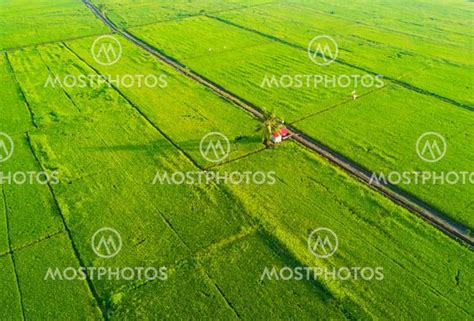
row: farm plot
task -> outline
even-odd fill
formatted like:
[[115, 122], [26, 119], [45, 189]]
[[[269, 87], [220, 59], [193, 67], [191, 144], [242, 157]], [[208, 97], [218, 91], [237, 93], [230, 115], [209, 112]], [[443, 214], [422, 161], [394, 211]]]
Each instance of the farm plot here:
[[266, 3], [266, 0], [202, 0], [198, 1], [178, 0], [167, 0], [161, 1], [143, 0], [135, 1], [132, 7], [127, 0], [93, 0], [90, 2], [95, 5], [120, 27], [124, 28], [163, 21], [178, 19], [208, 13], [213, 13], [230, 10], [234, 10]]
[[[359, 22], [363, 22], [363, 24], [395, 32], [429, 37], [438, 42], [454, 42], [460, 39], [466, 40], [472, 31], [467, 29], [467, 20], [472, 10], [472, 6], [468, 3], [456, 0], [445, 1], [441, 0], [427, 1], [416, 1], [416, 2], [404, 0], [396, 2], [388, 1], [380, 1], [368, 3], [358, 2], [354, 2], [350, 4], [342, 1], [313, 0], [288, 0], [284, 2], [296, 6], [303, 6], [332, 16]], [[377, 13], [370, 15], [370, 11]], [[423, 14], [419, 14], [422, 9]]]
[[[205, 17], [196, 17], [183, 20], [157, 24], [138, 28], [132, 28], [131, 32], [153, 45], [166, 54], [174, 58], [200, 74], [241, 97], [268, 111], [274, 110], [289, 123], [303, 116], [320, 111], [344, 100], [352, 99], [351, 93], [354, 89], [354, 82], [343, 81], [344, 89], [337, 85], [337, 76], [360, 74], [357, 70], [348, 67], [334, 65], [323, 67], [314, 64], [308, 57], [306, 52], [277, 43], [256, 35]], [[375, 89], [376, 81], [372, 78], [374, 88], [359, 88], [357, 93], [362, 94]], [[192, 33], [196, 35], [191, 39], [183, 39], [178, 36], [184, 33]], [[315, 84], [314, 76], [331, 79], [326, 83], [320, 82]]]
[[[472, 296], [469, 289], [472, 282], [469, 270], [473, 259], [470, 250], [456, 243], [420, 220], [347, 176], [312, 154], [293, 144], [286, 144], [221, 167], [231, 170], [241, 167], [275, 171], [278, 183], [271, 186], [240, 185], [232, 188], [248, 209], [275, 238], [279, 240], [301, 265], [334, 268], [353, 266], [383, 266], [384, 276], [383, 281], [340, 280], [336, 281], [329, 279], [322, 282], [336, 297], [350, 299], [373, 318], [407, 318], [411, 315], [423, 315], [438, 318], [448, 313], [460, 319], [468, 319], [473, 312], [470, 303]], [[334, 255], [326, 259], [316, 259], [307, 249], [307, 235], [316, 227], [328, 227], [336, 233], [339, 239], [339, 247]], [[298, 167], [298, 171], [288, 171], [288, 163]], [[262, 286], [269, 282], [285, 282], [267, 279]], [[456, 260], [446, 260], [446, 257], [456, 257]], [[463, 274], [466, 279], [455, 277]]]
[[11, 68], [5, 54], [0, 54], [0, 96], [2, 112], [0, 119], [0, 125], [1, 131], [12, 135], [22, 133], [33, 127], [26, 105], [22, 102], [19, 90], [15, 83], [14, 75], [11, 72]]
[[[187, 261], [175, 270], [180, 277], [174, 279], [173, 284], [166, 284], [164, 288], [152, 283], [146, 285], [130, 293], [124, 293], [121, 304], [112, 312], [112, 318], [120, 319], [125, 317], [142, 318], [151, 313], [161, 318], [179, 318], [190, 315], [190, 307], [202, 304], [203, 298], [214, 297], [205, 292], [193, 301], [189, 301], [187, 296], [180, 300], [180, 310], [175, 309], [175, 303], [170, 300], [175, 297], [168, 294], [174, 292], [176, 288], [185, 289], [193, 287], [192, 291], [182, 291], [196, 293], [195, 288], [200, 288], [197, 279], [209, 279], [223, 293], [228, 305], [226, 310], [218, 309], [211, 314], [201, 314], [201, 318], [236, 320], [240, 319], [249, 320], [267, 320], [271, 318], [281, 319], [287, 317], [291, 317], [306, 320], [317, 318], [329, 318], [335, 320], [342, 320], [348, 318], [344, 314], [349, 312], [338, 297], [334, 296], [316, 282], [305, 282], [291, 281], [269, 284], [263, 284], [259, 280], [260, 270], [264, 265], [288, 264], [289, 258], [282, 251], [278, 252], [276, 245], [264, 240], [260, 233], [250, 233], [233, 240], [218, 245], [207, 252], [199, 254], [198, 261], [206, 267], [197, 273], [189, 270], [197, 263], [193, 261]], [[130, 314], [126, 307], [131, 305], [138, 308]], [[185, 284], [184, 279], [189, 280]]]
[[[116, 65], [107, 67], [97, 64], [89, 54], [94, 37], [8, 52], [0, 67], [8, 73], [0, 79], [6, 85], [0, 92], [10, 98], [5, 115], [14, 115], [12, 125], [7, 117], [0, 116], [0, 124], [11, 132], [17, 149], [11, 161], [0, 164], [2, 171], [34, 170], [59, 171], [59, 184], [22, 186], [2, 185], [0, 201], [0, 268], [4, 272], [0, 278], [1, 319], [104, 319], [112, 320], [157, 318], [164, 319], [273, 319], [277, 318], [320, 319], [409, 319], [420, 315], [435, 319], [449, 317], [458, 320], [470, 319], [474, 313], [472, 287], [474, 280], [470, 269], [474, 262], [471, 251], [291, 141], [264, 151], [254, 130], [260, 124], [244, 113], [117, 36], [123, 47], [123, 57]], [[194, 49], [198, 55], [182, 59], [186, 64], [248, 99], [293, 121], [325, 109], [318, 105], [344, 102], [347, 92], [334, 90], [327, 94], [308, 91], [286, 92], [288, 96], [252, 89], [256, 79], [272, 65], [290, 70], [285, 61], [299, 50], [271, 42], [260, 36], [237, 37], [231, 42], [235, 27], [226, 26], [222, 38], [196, 33], [201, 39], [189, 46], [179, 41], [165, 49], [186, 56]], [[223, 162], [211, 170], [236, 171], [274, 171], [277, 178], [275, 185], [153, 184], [157, 171], [188, 172], [211, 166], [199, 153], [199, 140], [210, 131], [223, 131], [231, 140], [231, 162]], [[284, 281], [259, 279], [265, 267], [337, 267], [352, 266], [383, 266], [384, 280], [378, 281], [317, 279]], [[89, 279], [45, 280], [47, 268], [78, 268], [81, 264], [91, 267], [115, 268], [147, 266], [168, 268], [168, 280], [162, 281]], [[235, 2], [175, 2], [156, 7], [149, 1], [138, 1], [138, 8], [120, 18], [124, 1], [108, 1], [111, 7], [101, 7], [124, 25], [149, 19], [155, 14], [170, 19], [224, 7]], [[149, 73], [167, 76], [166, 88], [90, 86], [44, 86], [48, 76], [78, 76], [86, 74], [118, 76]], [[469, 132], [454, 132], [456, 126], [472, 127], [469, 118], [454, 108], [444, 109], [436, 100], [435, 108], [415, 110], [457, 145], [462, 137], [472, 140]], [[329, 259], [316, 259], [307, 248], [307, 238], [312, 229], [323, 226], [333, 229], [339, 238], [339, 249]], [[122, 235], [123, 247], [118, 255], [108, 259], [99, 257], [91, 246], [92, 234], [105, 226], [115, 228]], [[363, 98], [373, 98], [374, 113], [379, 99], [394, 99], [396, 111], [408, 119], [412, 115], [398, 96], [406, 89], [390, 87]], [[176, 39], [190, 34], [185, 24], [191, 23], [193, 32], [202, 28], [214, 34], [223, 23], [203, 17], [188, 18]], [[378, 162], [377, 157], [367, 159], [383, 169], [392, 169], [392, 154], [378, 147], [375, 153], [385, 160]], [[328, 116], [364, 100], [360, 99], [319, 115], [342, 121], [355, 114]], [[312, 72], [339, 74], [353, 70], [342, 65]], [[448, 160], [457, 167], [464, 164], [466, 153], [457, 148], [452, 151], [461, 160]], [[166, 45], [172, 41], [171, 35], [180, 23], [166, 25]], [[290, 61], [300, 73], [308, 68], [299, 57]], [[308, 125], [308, 133], [319, 119], [313, 116], [295, 124]], [[376, 137], [363, 142], [386, 148], [386, 143]], [[431, 103], [410, 92], [409, 102]], [[413, 138], [406, 127], [401, 127], [406, 143]], [[255, 55], [268, 61], [264, 68], [251, 56]], [[329, 125], [311, 135], [328, 135]], [[235, 72], [229, 66], [236, 61], [244, 67]], [[442, 119], [434, 118], [438, 107], [443, 110]], [[349, 137], [354, 147], [359, 142], [354, 135]], [[16, 78], [28, 105], [15, 84]], [[335, 138], [330, 144], [337, 147], [340, 142]], [[211, 71], [213, 67], [223, 68], [223, 72]], [[145, 11], [151, 12], [145, 18], [139, 14]], [[151, 37], [147, 41], [161, 48]], [[230, 55], [242, 49], [242, 56]], [[241, 41], [247, 44], [249, 48], [239, 47]], [[228, 59], [228, 64], [222, 63], [220, 56]], [[400, 144], [396, 152], [406, 152]], [[387, 111], [379, 108], [378, 117]], [[360, 135], [369, 133], [357, 128]], [[308, 94], [316, 103], [305, 99]], [[291, 101], [299, 107], [292, 110]], [[266, 50], [274, 51], [274, 58]]]
[[[262, 88], [256, 84], [264, 74], [291, 72], [297, 74], [305, 71], [295, 61], [313, 71], [316, 66], [297, 50], [280, 44], [269, 43], [264, 38], [261, 46], [255, 47], [259, 36], [234, 28], [223, 27], [226, 39], [233, 39], [234, 47], [228, 41], [215, 38], [218, 22], [206, 20], [208, 18], [190, 18], [180, 22], [165, 23], [133, 29], [138, 35], [186, 65], [247, 100], [268, 111], [273, 109], [289, 123], [295, 122], [295, 126], [316, 139], [321, 141], [372, 171], [402, 172], [416, 170], [443, 172], [457, 171], [469, 171], [468, 161], [472, 146], [470, 138], [473, 119], [471, 112], [404, 88], [387, 89], [382, 87], [356, 100], [345, 100], [341, 89], [329, 90], [269, 88]], [[413, 184], [402, 187], [463, 223], [472, 227], [472, 220], [465, 212], [472, 190], [472, 183], [454, 185], [446, 184], [437, 185], [427, 184], [423, 185]], [[434, 164], [423, 164], [414, 151], [417, 139], [422, 133], [437, 131], [450, 140], [450, 160]], [[192, 32], [198, 35], [190, 46], [170, 39], [177, 39], [177, 32]], [[334, 73], [344, 74], [352, 71], [338, 66]], [[426, 131], [413, 131], [413, 123]], [[251, 49], [238, 48], [241, 39], [243, 44]], [[446, 200], [442, 195], [453, 195], [452, 200]], [[213, 51], [205, 50], [212, 42]], [[325, 135], [319, 134], [325, 127]], [[284, 50], [279, 54], [277, 47]], [[229, 58], [238, 56], [238, 60]], [[336, 68], [333, 63], [329, 68]], [[331, 143], [337, 140], [340, 144]]]
[[[58, 209], [47, 185], [38, 183], [38, 173], [44, 172], [34, 154], [26, 131], [34, 128], [26, 105], [15, 81], [15, 77], [8, 63], [6, 56], [2, 55], [1, 62], [2, 72], [2, 115], [0, 119], [0, 131], [11, 137], [15, 148], [9, 159], [1, 163], [0, 167], [2, 178], [0, 204], [1, 223], [0, 262], [2, 272], [1, 285], [2, 306], [0, 313], [2, 319], [19, 320], [23, 318], [66, 318], [73, 315], [83, 315], [93, 319], [99, 316], [97, 308], [92, 304], [92, 297], [84, 280], [71, 283], [54, 282], [43, 284], [44, 272], [40, 267], [55, 263], [66, 266], [70, 265], [77, 266], [78, 262], [73, 255], [69, 244], [65, 239], [61, 220]], [[57, 295], [63, 295], [69, 293], [65, 307]], [[43, 273], [40, 277], [33, 276], [34, 273]]]
[[[305, 119], [294, 124], [311, 136], [323, 142], [332, 149], [336, 150], [379, 175], [384, 172], [385, 177], [393, 177], [393, 181], [400, 187], [419, 197], [456, 220], [470, 227], [474, 227], [474, 218], [466, 208], [471, 204], [474, 193], [474, 186], [467, 180], [462, 178], [462, 172], [473, 172], [473, 166], [470, 160], [474, 145], [474, 115], [469, 111], [453, 108], [433, 98], [419, 95], [397, 86], [393, 86], [322, 114]], [[417, 147], [417, 140], [426, 132], [437, 132], [444, 138], [446, 145], [446, 154], [439, 162], [426, 162], [418, 153], [423, 150]], [[423, 172], [434, 173], [439, 177], [443, 175], [449, 179], [417, 181], [412, 174], [405, 173]], [[402, 175], [411, 179], [399, 179]]]
[[[88, 88], [70, 95], [73, 103], [80, 108], [87, 101], [89, 106], [96, 106], [94, 113], [75, 118], [31, 133], [32, 144], [38, 155], [41, 164], [48, 169], [59, 169], [62, 184], [55, 188], [59, 202], [73, 231], [87, 240], [96, 226], [90, 226], [90, 230], [82, 225], [93, 217], [99, 225], [109, 221], [127, 226], [135, 222], [126, 214], [135, 216], [137, 212], [141, 212], [145, 221], [156, 221], [164, 226], [166, 222], [159, 214], [168, 216], [169, 221], [179, 234], [188, 234], [190, 247], [196, 249], [225, 235], [237, 231], [242, 222], [238, 205], [232, 210], [233, 205], [227, 208], [221, 205], [219, 210], [212, 204], [219, 204], [219, 198], [227, 198], [226, 194], [215, 187], [163, 186], [152, 184], [157, 170], [167, 170], [171, 172], [180, 169], [184, 172], [196, 169], [189, 160], [168, 141], [122, 97], [112, 88], [105, 87], [95, 92]], [[192, 213], [200, 213], [206, 218], [189, 225]], [[185, 209], [176, 206], [176, 198], [181, 195]], [[42, 91], [28, 90], [28, 94], [42, 96]], [[198, 197], [202, 202], [196, 204], [190, 201], [194, 197]], [[142, 204], [141, 199], [155, 200], [149, 204]], [[113, 218], [117, 210], [123, 219]], [[89, 215], [82, 214], [83, 208], [88, 208]], [[46, 106], [48, 98], [44, 97], [42, 106]], [[208, 233], [199, 233], [201, 228]], [[88, 244], [84, 240], [84, 247], [88, 248]], [[109, 208], [112, 203], [117, 209]], [[131, 226], [123, 230], [133, 230]], [[75, 224], [82, 227], [74, 229]], [[217, 234], [213, 237], [212, 230]], [[161, 204], [156, 209], [155, 204]], [[230, 218], [232, 212], [234, 217]]]
[[[353, 10], [358, 4], [336, 3], [312, 3], [294, 0], [290, 4], [282, 3], [246, 9], [236, 12], [223, 12], [215, 15], [223, 21], [279, 38], [306, 50], [311, 39], [319, 35], [329, 35], [336, 41], [339, 47], [338, 59], [360, 68], [403, 81], [420, 88], [454, 100], [472, 109], [474, 105], [471, 95], [474, 54], [472, 50], [472, 40], [473, 34], [468, 22], [473, 10], [437, 7], [435, 12], [429, 11], [425, 14], [436, 18], [423, 18], [423, 24], [412, 23], [419, 20], [419, 14], [410, 21], [399, 21], [401, 15], [407, 18], [406, 12], [393, 8], [372, 4]], [[385, 16], [374, 21], [367, 21], [367, 16], [373, 16], [366, 12], [371, 8], [381, 14], [391, 15], [387, 20]], [[447, 25], [456, 26], [454, 31]], [[419, 33], [422, 25], [423, 33]], [[426, 27], [425, 22], [431, 26]]]
[[93, 38], [68, 43], [67, 47], [88, 65], [84, 68], [90, 71], [90, 67], [103, 75], [110, 75], [114, 77], [128, 75], [137, 75], [154, 76], [163, 80], [164, 85], [158, 88], [144, 85], [123, 86], [118, 89], [154, 124], [169, 136], [171, 140], [175, 143], [201, 166], [207, 167], [215, 164], [202, 157], [199, 147], [201, 139], [210, 132], [222, 132], [229, 140], [231, 146], [229, 156], [223, 161], [228, 161], [262, 149], [261, 138], [255, 132], [259, 123], [247, 114], [242, 112], [207, 89], [184, 77], [165, 64], [160, 62], [154, 57], [133, 45], [121, 37], [117, 37], [122, 45], [123, 50], [122, 59], [112, 66], [102, 66], [94, 60], [89, 50], [94, 40]]
[[[231, 238], [254, 224], [238, 199], [229, 190], [214, 185], [204, 186], [164, 186], [151, 184], [157, 169], [189, 171], [196, 170], [191, 161], [162, 136], [137, 110], [113, 88], [104, 87], [91, 92], [91, 88], [81, 89], [66, 89], [70, 102], [69, 106], [75, 106], [80, 112], [65, 116], [58, 123], [50, 123], [30, 132], [32, 146], [42, 166], [47, 169], [57, 168], [60, 172], [60, 184], [53, 186], [55, 195], [78, 250], [85, 265], [106, 267], [151, 265], [156, 266], [166, 265], [173, 271], [178, 271], [175, 280], [171, 274], [170, 286], [156, 282], [149, 286], [160, 288], [159, 296], [173, 303], [177, 302], [177, 296], [190, 302], [196, 301], [196, 292], [188, 291], [184, 297], [178, 285], [184, 281], [183, 273], [197, 276], [192, 290], [198, 289], [207, 296], [187, 307], [189, 315], [194, 315], [198, 309], [218, 309], [223, 315], [231, 312], [212, 282], [200, 276], [203, 270], [198, 266], [183, 269], [183, 261], [223, 239]], [[112, 226], [122, 233], [124, 248], [119, 256], [111, 260], [97, 258], [90, 248], [90, 236], [100, 227], [105, 225]], [[121, 304], [123, 293], [132, 294], [140, 283], [118, 281], [92, 280], [103, 304], [120, 309], [126, 308]], [[47, 114], [47, 91], [26, 81], [20, 73], [18, 77], [27, 94], [26, 98], [35, 97], [36, 103], [31, 105], [34, 114], [37, 108]], [[65, 51], [66, 47], [49, 45], [34, 50], [47, 63], [51, 57], [64, 57], [68, 54], [58, 55], [58, 51]], [[47, 66], [53, 74], [59, 74], [69, 67], [72, 73], [82, 62], [77, 58], [66, 66], [51, 63]], [[24, 55], [35, 56], [26, 51], [12, 53], [12, 59], [15, 70], [23, 70]], [[85, 106], [96, 106], [96, 110], [88, 110]], [[46, 66], [38, 67], [40, 76]], [[138, 309], [129, 313], [140, 313]], [[141, 216], [137, 222], [137, 212]], [[243, 111], [235, 110], [245, 116]]]
[[0, 285], [2, 290], [0, 293], [0, 297], [2, 304], [0, 311], [0, 316], [2, 319], [6, 319], [10, 318], [21, 319], [22, 312], [21, 311], [21, 305], [20, 298], [15, 278], [15, 273], [12, 260], [11, 254], [2, 254], [0, 257], [0, 267], [2, 272], [0, 276]]
[[[198, 315], [200, 319], [238, 320], [235, 313], [226, 301], [222, 294], [216, 286], [213, 280], [209, 279], [205, 271], [196, 265], [195, 261], [189, 259], [180, 261], [178, 265], [174, 266], [169, 269], [169, 278], [165, 283], [149, 282], [135, 289], [127, 290], [125, 289], [115, 295], [116, 299], [111, 306], [110, 313], [110, 320], [146, 319], [152, 317], [160, 319], [195, 319]], [[286, 297], [286, 293], [281, 293]], [[292, 307], [287, 306], [289, 310]]]
[[[47, 185], [38, 183], [38, 179], [45, 180], [46, 175], [52, 176], [51, 172], [40, 174], [43, 170], [35, 158], [27, 139], [24, 135], [12, 136], [15, 147], [13, 154], [10, 159], [3, 163], [1, 167], [4, 203], [9, 222], [9, 236], [11, 240], [11, 245], [13, 249], [31, 244], [37, 240], [46, 237], [63, 229], [57, 207]], [[24, 200], [34, 200], [30, 202]], [[28, 173], [35, 173], [32, 175], [26, 173]]]
[[0, 12], [0, 49], [7, 49], [32, 45], [46, 42], [57, 41], [64, 39], [92, 35], [107, 32], [107, 28], [99, 21], [95, 17], [81, 1], [69, 0], [38, 0], [33, 2], [25, 0], [16, 0], [2, 3], [2, 9]]
[[[39, 184], [30, 184], [30, 176], [36, 182], [37, 174], [32, 176], [27, 173], [40, 173], [42, 169], [33, 154], [25, 131], [32, 129], [33, 125], [27, 107], [24, 102], [17, 86], [6, 56], [2, 55], [0, 59], [0, 67], [6, 72], [1, 74], [2, 79], [0, 91], [4, 98], [2, 105], [2, 112], [0, 118], [0, 132], [10, 137], [14, 146], [13, 151], [8, 160], [3, 161], [0, 165], [2, 188], [2, 208], [5, 212], [1, 219], [4, 223], [2, 230], [2, 238], [7, 235], [11, 241], [10, 245], [13, 249], [24, 246], [44, 237], [61, 230], [62, 226], [53, 199], [47, 186]], [[2, 243], [0, 254], [8, 247], [7, 243]], [[35, 199], [35, 202], [25, 202], [25, 199]], [[8, 228], [6, 222], [7, 215], [9, 221]]]
[[100, 311], [85, 280], [62, 281], [49, 279], [45, 281], [45, 273], [50, 267], [71, 268], [79, 268], [79, 263], [73, 252], [70, 242], [66, 234], [62, 233], [23, 249], [18, 250], [14, 253], [21, 292], [24, 318], [33, 319], [70, 319], [79, 316], [86, 319], [93, 320], [100, 319]]
[[[311, 320], [315, 318], [340, 319], [345, 319], [349, 316], [359, 318], [365, 316], [350, 299], [334, 295], [318, 282], [313, 280], [306, 281], [290, 280], [279, 282], [266, 282], [259, 279], [265, 267], [282, 266], [290, 266], [298, 264], [286, 251], [278, 246], [279, 240], [273, 239], [261, 232], [248, 236], [226, 245], [201, 258], [215, 282], [224, 293], [241, 318], [250, 320], [289, 319]], [[280, 293], [291, 293], [283, 298]], [[249, 294], [244, 296], [240, 294], [244, 291]], [[285, 308], [289, 303], [293, 309]], [[314, 302], [314, 296], [320, 299]]]

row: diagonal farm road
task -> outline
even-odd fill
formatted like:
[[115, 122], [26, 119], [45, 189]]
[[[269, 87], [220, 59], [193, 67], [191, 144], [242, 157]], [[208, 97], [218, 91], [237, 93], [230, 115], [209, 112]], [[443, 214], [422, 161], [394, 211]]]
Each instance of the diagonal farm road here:
[[[372, 174], [369, 170], [362, 167], [321, 143], [309, 137], [292, 126], [288, 126], [290, 133], [295, 141], [318, 154], [350, 175], [409, 211], [419, 216], [449, 236], [465, 244], [472, 250], [474, 249], [474, 233], [467, 227], [453, 220], [412, 195], [391, 184], [386, 184], [371, 180]], [[127, 31], [119, 28], [104, 14], [96, 7], [87, 0], [83, 0], [84, 4], [102, 21], [113, 31], [121, 35], [137, 46], [140, 47], [185, 76], [212, 90], [216, 94], [248, 112], [258, 119], [263, 121], [264, 115], [262, 109], [241, 98], [201, 75], [189, 69], [189, 68]]]

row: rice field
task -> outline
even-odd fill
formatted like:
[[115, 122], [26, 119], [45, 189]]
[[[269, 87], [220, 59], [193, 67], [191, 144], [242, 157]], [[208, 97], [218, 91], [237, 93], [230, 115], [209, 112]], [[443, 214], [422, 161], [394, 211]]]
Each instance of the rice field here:
[[[270, 120], [291, 127], [353, 164], [373, 173], [472, 171], [473, 138], [472, 91], [472, 5], [458, 1], [358, 1], [354, 3], [295, 0], [270, 1], [226, 0], [187, 1], [105, 0], [84, 1], [59, 0], [28, 3], [18, 0], [0, 2], [0, 108], [0, 269], [0, 320], [362, 320], [473, 319], [474, 308], [472, 237], [474, 184], [404, 184], [401, 189], [469, 231], [464, 240], [429, 222], [404, 203], [398, 203], [292, 136], [279, 143], [266, 141]], [[371, 88], [335, 86], [282, 85], [279, 81], [301, 75], [332, 77], [358, 74], [377, 78], [384, 85]], [[317, 34], [331, 34], [339, 45], [339, 59], [323, 67], [308, 58], [307, 43]], [[437, 132], [447, 139], [447, 151], [440, 162], [424, 162], [417, 154], [417, 139], [425, 132]], [[104, 64], [93, 48], [105, 36], [121, 49], [116, 62]], [[205, 147], [206, 136], [217, 133], [227, 141]], [[99, 53], [107, 58], [116, 54], [112, 46]], [[227, 146], [225, 157], [214, 157]], [[274, 77], [277, 82], [265, 83], [265, 77]], [[314, 234], [323, 229], [333, 234]]]

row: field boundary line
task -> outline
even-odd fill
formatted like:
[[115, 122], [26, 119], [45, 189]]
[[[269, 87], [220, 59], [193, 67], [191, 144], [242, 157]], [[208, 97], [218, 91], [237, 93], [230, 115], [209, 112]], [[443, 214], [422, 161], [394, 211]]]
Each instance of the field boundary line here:
[[5, 215], [7, 231], [7, 237], [9, 250], [11, 257], [15, 276], [16, 284], [19, 296], [21, 312], [22, 314], [22, 320], [26, 320], [24, 304], [22, 291], [20, 285], [19, 277], [17, 269], [16, 261], [14, 252], [12, 248], [12, 243], [11, 239], [10, 226], [9, 213], [6, 195], [4, 186], [2, 186], [2, 193], [4, 204]]
[[[353, 98], [349, 98], [327, 107], [326, 108], [321, 110], [304, 116], [298, 119], [291, 121], [289, 124], [293, 125], [297, 123], [330, 111], [338, 107], [341, 107], [354, 101], [354, 99]], [[364, 97], [372, 94], [381, 90], [389, 88], [392, 84], [388, 85], [385, 85], [382, 87], [374, 89], [368, 92], [362, 94], [357, 97], [357, 99], [360, 99]]]
[[[81, 267], [86, 267], [80, 255], [80, 253], [72, 237], [72, 233], [67, 224], [59, 202], [49, 181], [47, 185], [64, 227], [67, 236], [70, 242], [74, 255], [78, 262]], [[95, 288], [87, 270], [88, 269], [84, 269], [85, 279], [91, 293], [95, 300], [104, 320], [108, 320], [107, 314], [106, 307], [101, 300], [99, 295]], [[42, 164], [34, 150], [29, 133], [26, 133], [27, 142], [30, 149], [39, 167], [44, 168]]]
[[57, 40], [48, 41], [35, 44], [21, 46], [2, 49], [0, 51], [5, 53], [17, 51], [30, 48], [35, 48], [39, 46], [42, 46], [52, 44], [56, 44], [61, 43], [67, 41], [71, 41], [83, 39], [92, 37], [97, 36], [95, 37], [100, 36], [112, 34], [109, 32], [105, 33], [105, 32], [102, 33], [94, 34], [83, 36], [74, 37]]
[[8, 53], [5, 52], [5, 56], [8, 67], [7, 67], [12, 74], [12, 76], [16, 83], [18, 92], [19, 92], [20, 98], [22, 100], [26, 107], [29, 113], [32, 123], [32, 125], [36, 128], [38, 128], [38, 126], [35, 115], [27, 99], [23, 89], [20, 82], [19, 81], [9, 58]]
[[[176, 21], [183, 20], [200, 16], [204, 16], [204, 14], [198, 13], [191, 13], [185, 16], [178, 17], [146, 23], [135, 25], [127, 26], [127, 29], [131, 29], [144, 27], [158, 24]], [[227, 12], [238, 11], [257, 7], [261, 7], [274, 4], [279, 4], [281, 1], [268, 1], [270, 2], [261, 3], [254, 5], [244, 5], [240, 7], [236, 8], [231, 8], [212, 11], [205, 14], [217, 14]]]
[[[326, 16], [336, 18], [350, 22], [352, 22], [351, 26], [358, 24], [360, 24], [374, 30], [381, 31], [385, 31], [389, 32], [393, 34], [404, 35], [417, 38], [431, 40], [433, 39], [429, 37], [419, 34], [404, 32], [403, 31], [380, 26], [372, 25], [361, 20], [353, 19], [336, 14], [331, 14], [321, 11], [320, 11], [313, 7], [310, 7], [305, 4], [294, 4], [294, 6], [301, 9], [305, 9], [311, 12], [314, 12]], [[453, 34], [459, 35], [465, 37], [471, 37], [471, 35], [466, 34], [450, 30], [444, 29], [440, 30]], [[457, 63], [443, 58], [439, 58], [444, 62], [452, 64], [452, 63]], [[390, 47], [398, 49], [402, 49], [404, 48], [388, 46]], [[452, 43], [444, 43], [448, 45], [452, 45]], [[402, 22], [406, 25], [406, 20]], [[444, 44], [442, 43], [435, 43], [438, 44]]]
[[[106, 81], [111, 87], [114, 90], [124, 99], [125, 99], [128, 104], [150, 125], [156, 130], [173, 146], [180, 152], [196, 167], [201, 170], [204, 168], [196, 162], [191, 156], [176, 143], [165, 133], [133, 102], [124, 94], [113, 84], [106, 78]], [[90, 68], [99, 76], [104, 76], [98, 70], [89, 64], [65, 43], [62, 44], [74, 55], [82, 62], [86, 64]]]
[[[466, 244], [472, 251], [474, 248], [474, 239], [473, 234], [468, 227], [451, 219], [410, 194], [390, 184], [383, 184], [379, 182], [372, 183], [370, 172], [346, 157], [332, 150], [318, 141], [309, 137], [292, 126], [288, 126], [290, 134], [294, 134], [292, 139], [311, 150], [368, 186], [404, 208], [424, 219], [447, 235]], [[212, 90], [218, 95], [250, 113], [255, 117], [260, 120], [264, 119], [263, 111], [258, 107], [230, 92], [224, 88], [187, 67], [173, 58], [168, 56], [158, 49], [152, 46], [126, 30], [122, 30], [116, 27], [114, 23], [105, 16], [93, 5], [87, 0], [82, 0], [97, 16], [101, 20], [113, 30], [175, 69], [182, 74], [198, 82], [204, 86]]]
[[[470, 111], [474, 112], [474, 106], [459, 102], [455, 100], [435, 93], [428, 90], [417, 87], [405, 81], [384, 75], [383, 78], [409, 90], [428, 96], [433, 97], [444, 102], [464, 109]], [[307, 51], [307, 48], [302, 46], [285, 40], [248, 27], [243, 26], [233, 22], [216, 16], [206, 15], [206, 17], [237, 28], [259, 35], [275, 42], [283, 44], [300, 50]], [[342, 65], [350, 67], [367, 73], [376, 76], [381, 75], [364, 67], [361, 67], [341, 59], [335, 59], [334, 61]]]
[[12, 249], [13, 250], [9, 251], [0, 254], [0, 257], [20, 251], [24, 250], [50, 239], [64, 232], [64, 230], [59, 230], [57, 231], [52, 233], [33, 241]]
[[205, 168], [204, 170], [211, 170], [214, 168], [218, 167], [241, 160], [261, 152], [265, 151], [267, 149], [264, 147], [261, 148], [246, 154], [225, 161]]
[[[46, 62], [42, 55], [40, 50], [38, 50], [38, 54], [44, 66], [45, 66], [48, 71], [50, 75], [54, 76], [55, 79], [59, 77], [59, 76], [52, 71], [50, 67]], [[62, 91], [72, 104], [78, 111], [80, 114], [81, 112], [81, 110], [80, 109], [73, 100], [69, 93], [66, 90], [63, 86], [58, 86], [60, 87]], [[57, 44], [61, 44], [63, 43], [59, 43]]]
[[266, 229], [257, 221], [256, 224], [251, 224], [247, 226], [244, 225], [241, 230], [233, 234], [220, 239], [206, 247], [198, 251], [194, 255], [197, 260], [201, 260], [205, 258], [209, 257], [222, 250], [234, 244], [235, 243], [255, 235], [260, 231]]
[[[208, 275], [209, 280], [213, 283], [215, 287], [220, 294], [221, 296], [224, 300], [229, 308], [234, 312], [237, 317], [237, 318], [241, 320], [242, 318], [235, 308], [232, 304], [230, 300], [226, 297], [224, 293], [221, 289], [217, 284], [217, 282]], [[207, 276], [207, 272], [205, 272], [206, 274]]]

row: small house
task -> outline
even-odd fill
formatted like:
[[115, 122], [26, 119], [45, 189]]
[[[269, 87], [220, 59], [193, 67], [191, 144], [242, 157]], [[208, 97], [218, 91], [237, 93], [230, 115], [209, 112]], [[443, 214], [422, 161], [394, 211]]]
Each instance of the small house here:
[[280, 143], [282, 141], [282, 137], [279, 131], [272, 133], [272, 142], [276, 144], [276, 143]]

